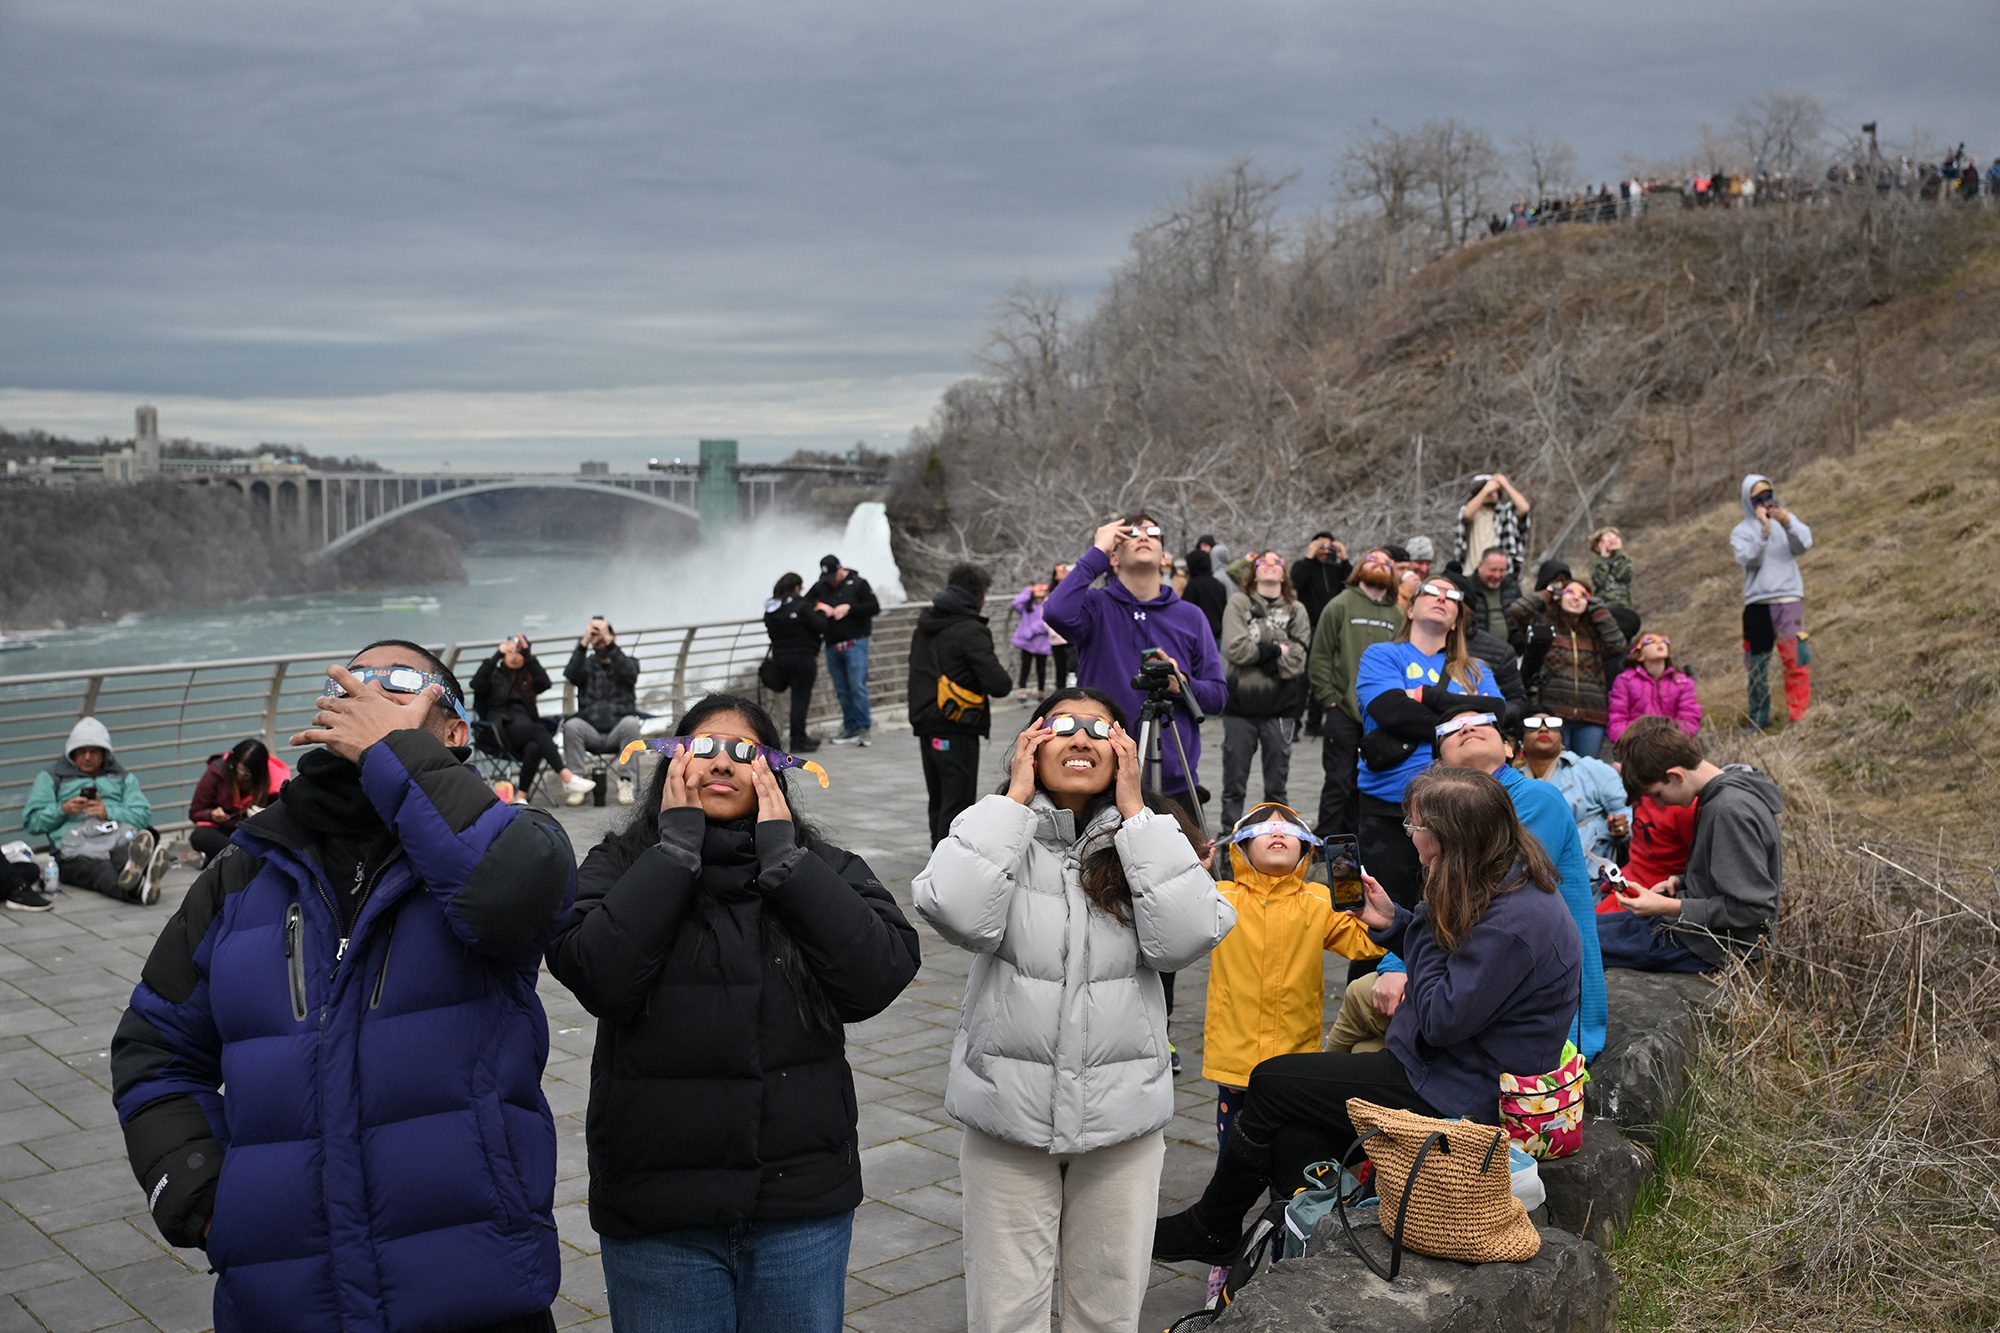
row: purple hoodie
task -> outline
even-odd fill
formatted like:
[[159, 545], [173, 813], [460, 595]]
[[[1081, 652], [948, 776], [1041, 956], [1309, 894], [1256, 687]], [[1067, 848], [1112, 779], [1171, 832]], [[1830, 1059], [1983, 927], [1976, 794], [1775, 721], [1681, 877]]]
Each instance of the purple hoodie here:
[[[1131, 685], [1145, 648], [1159, 647], [1176, 659], [1192, 684], [1194, 696], [1206, 714], [1219, 714], [1227, 702], [1228, 688], [1216, 640], [1202, 611], [1179, 597], [1163, 582], [1159, 596], [1142, 604], [1113, 576], [1101, 590], [1090, 585], [1110, 571], [1109, 557], [1093, 545], [1077, 558], [1070, 574], [1052, 589], [1043, 606], [1046, 623], [1076, 647], [1078, 684], [1098, 689], [1115, 701], [1136, 730], [1142, 697]], [[1183, 772], [1172, 739], [1163, 737], [1160, 788], [1168, 794], [1187, 791], [1194, 785]], [[1200, 733], [1183, 714], [1178, 712], [1174, 723], [1191, 765], [1199, 769]]]

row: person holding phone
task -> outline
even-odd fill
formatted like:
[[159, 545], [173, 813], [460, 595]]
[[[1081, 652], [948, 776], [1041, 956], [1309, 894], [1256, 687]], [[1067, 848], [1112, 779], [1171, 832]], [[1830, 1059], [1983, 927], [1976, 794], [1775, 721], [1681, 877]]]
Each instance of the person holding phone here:
[[[591, 754], [619, 756], [631, 742], [639, 739], [645, 718], [639, 712], [635, 691], [641, 663], [618, 646], [616, 630], [602, 615], [591, 618], [564, 668], [564, 678], [575, 689], [576, 712], [560, 723], [564, 767], [580, 772]], [[634, 777], [613, 769], [618, 804], [631, 805], [634, 799]], [[586, 793], [571, 792], [565, 802], [579, 806]]]
[[[34, 778], [23, 807], [23, 826], [28, 834], [45, 838], [54, 849], [62, 883], [149, 906], [160, 895], [155, 877], [149, 873], [157, 838], [149, 827], [153, 809], [138, 780], [117, 758], [108, 729], [93, 715], [78, 719], [66, 740], [63, 756]], [[26, 889], [27, 910], [42, 910], [31, 903], [43, 897], [38, 889]]]
[[1341, 1158], [1357, 1138], [1346, 1107], [1350, 1097], [1433, 1116], [1499, 1124], [1499, 1075], [1553, 1069], [1576, 1016], [1581, 962], [1578, 930], [1558, 891], [1557, 873], [1537, 840], [1522, 827], [1507, 793], [1494, 777], [1468, 768], [1437, 767], [1409, 783], [1403, 815], [1423, 868], [1423, 898], [1413, 909], [1399, 905], [1371, 875], [1363, 878], [1367, 901], [1361, 916], [1374, 943], [1402, 954], [1409, 964], [1409, 994], [1390, 1025], [1386, 1050], [1372, 1053], [1309, 1053], [1278, 1056], [1258, 1064], [1215, 1171], [1195, 1206], [1158, 1220], [1152, 1254], [1158, 1262], [1226, 1262], [1237, 1250], [1244, 1214], [1270, 1188], [1288, 1196], [1314, 1161]]
[[1810, 703], [1810, 653], [1804, 628], [1804, 587], [1798, 559], [1812, 548], [1813, 536], [1808, 525], [1780, 501], [1772, 481], [1761, 473], [1744, 476], [1740, 492], [1744, 517], [1730, 533], [1733, 555], [1744, 572], [1742, 621], [1749, 725], [1762, 731], [1771, 723], [1769, 660], [1775, 650], [1783, 665], [1783, 690], [1789, 721], [1802, 719]]
[[566, 794], [577, 799], [568, 803], [577, 804], [594, 789], [594, 783], [569, 767], [538, 711], [535, 699], [551, 687], [550, 677], [533, 653], [532, 644], [525, 634], [514, 634], [503, 640], [476, 671], [471, 682], [473, 711], [482, 722], [492, 725], [505, 751], [520, 761], [518, 789], [525, 797], [544, 764], [557, 773]]
[[960, 816], [911, 885], [916, 909], [947, 941], [974, 954], [948, 1073], [945, 1109], [965, 1127], [961, 1156], [967, 1327], [977, 1333], [1047, 1331], [1058, 1268], [1064, 1333], [1128, 1333], [1137, 1326], [1151, 1270], [1147, 1255], [1174, 1099], [1160, 974], [1198, 961], [1229, 933], [1236, 917], [1195, 850], [1193, 830], [1172, 804], [1142, 789], [1138, 751], [1117, 705], [1103, 692], [1079, 687], [1050, 693], [1015, 742], [1005, 785]]

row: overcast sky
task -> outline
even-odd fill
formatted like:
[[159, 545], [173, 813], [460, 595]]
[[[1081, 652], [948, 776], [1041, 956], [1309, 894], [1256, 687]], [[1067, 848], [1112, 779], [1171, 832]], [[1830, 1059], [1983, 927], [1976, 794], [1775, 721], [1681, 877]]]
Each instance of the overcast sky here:
[[444, 459], [524, 467], [689, 452], [700, 435], [737, 436], [751, 453], [904, 439], [950, 381], [966, 373], [995, 300], [1022, 277], [1090, 299], [1136, 226], [1191, 179], [1248, 151], [1273, 170], [1301, 172], [1295, 205], [1321, 203], [1340, 143], [1357, 127], [1458, 115], [1505, 139], [1531, 121], [1571, 139], [1586, 177], [1612, 179], [1631, 158], [1674, 154], [1751, 93], [1777, 88], [1814, 92], [1844, 128], [1879, 117], [1884, 135], [1965, 139], [1983, 164], [2000, 146], [2000, 5], [1993, 0], [1727, 0], [1658, 5], [1351, 0], [1327, 4], [1023, 1], [978, 7], [931, 3], [737, 4], [226, 0], [0, 0], [0, 424], [88, 436], [129, 434], [134, 403], [156, 402], [165, 434], [242, 445], [279, 439], [414, 467]]

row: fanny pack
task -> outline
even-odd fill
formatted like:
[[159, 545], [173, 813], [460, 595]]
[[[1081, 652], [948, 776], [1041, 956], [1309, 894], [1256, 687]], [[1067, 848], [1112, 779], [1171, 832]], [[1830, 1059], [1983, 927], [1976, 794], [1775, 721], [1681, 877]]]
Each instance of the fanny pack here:
[[937, 682], [936, 705], [940, 718], [955, 725], [978, 726], [985, 722], [989, 703], [988, 696], [961, 686], [946, 676], [940, 675]]

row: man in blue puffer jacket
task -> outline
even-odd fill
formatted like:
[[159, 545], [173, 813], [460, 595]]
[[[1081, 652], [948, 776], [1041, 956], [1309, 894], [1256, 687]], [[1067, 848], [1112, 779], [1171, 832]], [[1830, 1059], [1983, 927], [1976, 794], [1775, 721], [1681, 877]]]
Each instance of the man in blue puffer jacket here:
[[424, 648], [396, 641], [370, 645], [341, 670], [296, 745], [315, 745], [276, 804], [247, 821], [197, 881], [153, 948], [110, 1049], [114, 1095], [131, 1162], [162, 1234], [175, 1245], [203, 1248], [218, 1275], [213, 1316], [220, 1330], [547, 1330], [561, 1269], [552, 1211], [556, 1133], [539, 1085], [549, 1043], [535, 988], [539, 960], [574, 898], [574, 857], [565, 834], [547, 814], [503, 805], [463, 761], [467, 732], [457, 680]]

